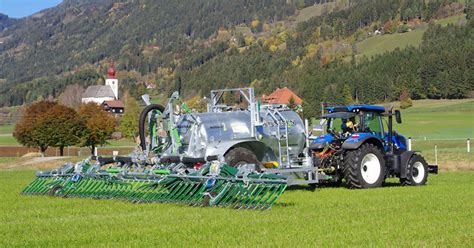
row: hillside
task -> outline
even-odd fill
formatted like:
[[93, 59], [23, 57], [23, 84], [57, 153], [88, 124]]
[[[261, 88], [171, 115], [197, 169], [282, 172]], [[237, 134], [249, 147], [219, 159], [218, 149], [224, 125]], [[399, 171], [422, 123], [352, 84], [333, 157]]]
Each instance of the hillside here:
[[[126, 1], [67, 0], [56, 7], [42, 11], [30, 17], [9, 21], [9, 27], [0, 32], [0, 106], [22, 105], [46, 97], [57, 98], [68, 84], [90, 85], [100, 83], [111, 60], [115, 60], [122, 90], [128, 90], [136, 97], [144, 93], [143, 82], [151, 82], [157, 85], [155, 92], [148, 92], [164, 98], [180, 84], [184, 97], [205, 94], [212, 88], [223, 87], [254, 86], [259, 94], [268, 93], [276, 87], [289, 86], [303, 96], [307, 103], [306, 109], [312, 110], [322, 101], [339, 103], [348, 98], [365, 103], [397, 100], [403, 88], [408, 88], [413, 99], [432, 98], [464, 98], [474, 89], [472, 67], [469, 58], [473, 54], [472, 8], [453, 0], [414, 1], [386, 0], [374, 2], [369, 0], [353, 1], [341, 1], [297, 0], [239, 1], [207, 0], [188, 2], [158, 0]], [[466, 22], [444, 27], [437, 26], [435, 22], [466, 13]], [[420, 23], [423, 27], [408, 33], [403, 30], [413, 22]], [[401, 48], [411, 44], [421, 44], [416, 47], [393, 51], [394, 45]], [[383, 35], [372, 38], [373, 30], [382, 30]], [[406, 42], [397, 42], [398, 37], [405, 37]], [[390, 42], [378, 42], [379, 37]], [[438, 65], [436, 61], [449, 61]], [[389, 82], [385, 86], [379, 82]], [[449, 87], [441, 87], [448, 82]]]
[[[399, 33], [382, 35], [374, 35], [358, 43], [357, 44], [357, 51], [356, 58], [360, 59], [364, 56], [369, 57], [398, 49], [403, 49], [409, 46], [419, 47], [422, 42], [423, 35], [427, 29], [427, 25], [425, 25], [417, 28], [408, 32]], [[451, 24], [453, 25], [457, 25], [466, 21], [464, 13], [462, 14], [440, 19], [435, 21], [435, 23], [444, 26]]]
[[[20, 20], [8, 30], [0, 33], [0, 37], [8, 37], [0, 48], [0, 52], [3, 56], [0, 62], [2, 69], [0, 76], [12, 81], [19, 82], [32, 79], [37, 76], [54, 75], [67, 71], [76, 66], [86, 63], [94, 64], [107, 57], [136, 65], [132, 60], [143, 55], [143, 46], [152, 46], [164, 51], [177, 51], [193, 44], [193, 40], [207, 39], [221, 27], [249, 23], [253, 18], [277, 20], [294, 13], [294, 6], [287, 4], [281, 0], [275, 0], [268, 6], [259, 1], [250, 2], [246, 1], [232, 1], [226, 4], [222, 1], [214, 0], [186, 2], [172, 1], [124, 1], [117, 3], [111, 0], [101, 1], [88, 1], [65, 1], [54, 8], [48, 9], [32, 16]], [[23, 67], [30, 69], [25, 72], [21, 72], [14, 69]], [[149, 71], [157, 67], [161, 61], [157, 61]], [[121, 64], [121, 68], [128, 69], [131, 65]], [[31, 61], [41, 61], [41, 63], [31, 63]], [[239, 12], [233, 11], [237, 9], [244, 10]]]
[[8, 28], [17, 22], [17, 20], [15, 19], [9, 18], [7, 15], [0, 13], [0, 32]]

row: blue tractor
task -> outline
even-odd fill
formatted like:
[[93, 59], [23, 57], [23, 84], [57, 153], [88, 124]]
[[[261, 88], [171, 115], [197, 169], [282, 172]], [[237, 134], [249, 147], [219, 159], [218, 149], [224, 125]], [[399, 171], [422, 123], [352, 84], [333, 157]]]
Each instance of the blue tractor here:
[[[323, 134], [311, 140], [310, 149], [313, 154], [315, 165], [332, 179], [332, 183], [340, 184], [344, 178], [349, 188], [369, 188], [380, 187], [387, 177], [398, 177], [403, 185], [417, 186], [426, 184], [428, 173], [437, 173], [438, 169], [437, 165], [428, 165], [424, 158], [414, 151], [408, 151], [405, 137], [393, 131], [393, 116], [401, 124], [401, 116], [398, 110], [386, 112], [384, 107], [367, 105], [354, 105], [350, 106], [326, 107], [328, 113], [320, 117], [321, 125], [317, 127]], [[383, 117], [389, 118], [387, 123]]]

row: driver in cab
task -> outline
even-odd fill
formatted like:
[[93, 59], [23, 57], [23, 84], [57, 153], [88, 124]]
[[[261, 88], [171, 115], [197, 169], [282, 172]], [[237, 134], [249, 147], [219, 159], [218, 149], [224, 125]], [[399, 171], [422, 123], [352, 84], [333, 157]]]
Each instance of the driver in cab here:
[[357, 131], [357, 126], [358, 128], [359, 123], [355, 123], [355, 118], [350, 118], [348, 119], [343, 119], [342, 122], [341, 127], [343, 135], [344, 136], [346, 137]]

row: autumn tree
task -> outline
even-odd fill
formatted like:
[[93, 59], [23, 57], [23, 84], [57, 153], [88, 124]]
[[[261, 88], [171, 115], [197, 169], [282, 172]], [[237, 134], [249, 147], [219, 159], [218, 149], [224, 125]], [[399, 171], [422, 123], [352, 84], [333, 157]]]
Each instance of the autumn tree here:
[[205, 112], [207, 109], [207, 101], [204, 99], [199, 95], [196, 95], [192, 97], [187, 101], [186, 100], [186, 104], [191, 111], [196, 112]]
[[51, 143], [50, 136], [41, 128], [43, 127], [42, 123], [46, 116], [48, 111], [56, 105], [56, 103], [47, 101], [39, 101], [24, 109], [23, 111], [23, 115], [16, 125], [14, 130], [13, 135], [18, 142], [23, 145], [29, 147], [38, 147], [43, 157], [45, 152]]
[[81, 146], [87, 146], [91, 149], [91, 153], [94, 154], [95, 148], [99, 145], [103, 145], [107, 143], [107, 139], [111, 136], [112, 132], [114, 131], [115, 123], [113, 116], [109, 113], [105, 111], [98, 105], [94, 103], [83, 104], [79, 109], [79, 116], [84, 125], [84, 129], [81, 134]]
[[43, 155], [48, 147], [58, 147], [60, 150], [60, 155], [63, 156], [65, 147], [78, 144], [80, 140], [80, 133], [82, 128], [82, 124], [75, 110], [71, 108], [53, 102], [41, 101], [25, 109], [23, 117], [18, 123], [15, 128], [14, 136], [20, 143], [26, 146], [38, 147]]
[[400, 107], [401, 109], [405, 109], [411, 107], [413, 105], [411, 100], [410, 95], [407, 89], [405, 87], [402, 92], [400, 96]]
[[120, 123], [120, 125], [119, 129], [123, 136], [123, 137], [130, 138], [134, 141], [135, 141], [135, 137], [138, 136], [138, 123], [139, 119], [140, 111], [138, 104], [138, 103], [127, 91], [124, 96], [125, 104], [125, 113]]
[[74, 109], [58, 104], [54, 104], [45, 114], [42, 120], [38, 124], [38, 130], [41, 130], [41, 135], [46, 136], [45, 139], [49, 141], [49, 146], [58, 147], [60, 151], [60, 156], [64, 156], [64, 148], [68, 146], [77, 145], [80, 141], [80, 136], [83, 129], [82, 123], [78, 116], [76, 111]]

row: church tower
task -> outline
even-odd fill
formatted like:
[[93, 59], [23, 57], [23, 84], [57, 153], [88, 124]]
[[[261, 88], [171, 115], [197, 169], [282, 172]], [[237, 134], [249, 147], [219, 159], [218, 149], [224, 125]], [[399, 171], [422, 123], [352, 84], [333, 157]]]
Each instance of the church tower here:
[[112, 61], [111, 65], [108, 70], [108, 77], [105, 81], [105, 84], [109, 86], [112, 90], [115, 96], [115, 99], [118, 100], [118, 79], [116, 79], [116, 75], [115, 77], [116, 72], [114, 68], [114, 64]]

